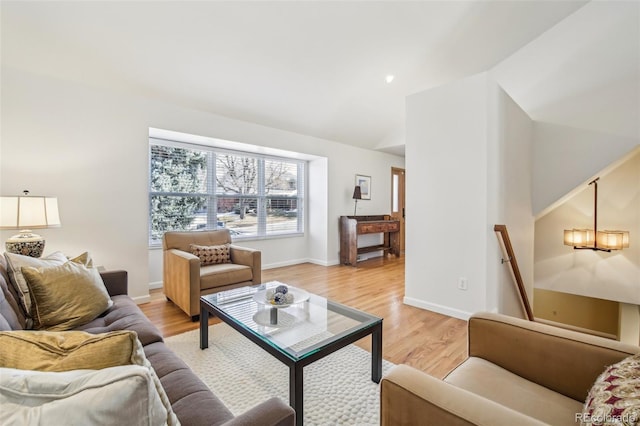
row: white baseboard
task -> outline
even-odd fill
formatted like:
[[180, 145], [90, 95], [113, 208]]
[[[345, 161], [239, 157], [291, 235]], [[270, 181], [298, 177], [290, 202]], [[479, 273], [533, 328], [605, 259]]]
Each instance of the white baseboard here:
[[277, 268], [282, 267], [295, 265], [308, 262], [308, 260], [306, 259], [294, 259], [292, 260], [288, 260], [283, 262], [279, 262], [262, 265], [262, 269], [264, 270]]
[[432, 303], [417, 299], [409, 297], [404, 297], [403, 302], [408, 305], [431, 311], [467, 321], [470, 317], [471, 313], [441, 305]]
[[307, 259], [306, 262], [322, 266], [327, 266], [325, 267], [337, 265], [339, 264], [339, 260], [337, 259], [327, 261], [316, 259]]
[[272, 269], [282, 267], [289, 266], [306, 263], [310, 263], [322, 266], [331, 266], [340, 264], [338, 259], [330, 261], [325, 261], [316, 259], [308, 258], [304, 258], [302, 259], [296, 259], [283, 262], [272, 263], [262, 266], [262, 270]]
[[163, 282], [161, 281], [155, 281], [157, 282], [153, 282], [149, 283], [149, 289], [153, 290], [154, 289], [159, 289], [163, 287]]
[[141, 304], [150, 302], [151, 299], [149, 295], [145, 295], [147, 296], [141, 296], [132, 298], [135, 303], [137, 304]]

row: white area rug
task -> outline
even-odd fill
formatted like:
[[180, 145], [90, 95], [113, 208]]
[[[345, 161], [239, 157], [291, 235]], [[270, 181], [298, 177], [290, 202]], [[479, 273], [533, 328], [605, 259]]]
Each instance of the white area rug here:
[[[166, 344], [184, 360], [191, 368], [211, 389], [216, 396], [221, 399], [234, 415], [240, 414], [271, 397], [276, 396], [289, 403], [289, 369], [265, 351], [224, 323], [209, 326], [209, 348], [203, 351], [199, 347], [199, 331], [195, 330], [165, 339]], [[350, 345], [304, 368], [304, 425], [379, 425], [379, 385], [371, 381], [371, 353], [354, 345]], [[390, 362], [383, 360], [383, 375], [394, 365]]]

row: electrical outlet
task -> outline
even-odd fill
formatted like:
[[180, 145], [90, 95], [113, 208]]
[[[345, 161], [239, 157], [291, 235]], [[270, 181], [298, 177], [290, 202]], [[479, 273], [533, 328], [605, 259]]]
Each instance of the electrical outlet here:
[[458, 283], [458, 289], [463, 290], [468, 290], [468, 283], [467, 278], [461, 277], [460, 276]]

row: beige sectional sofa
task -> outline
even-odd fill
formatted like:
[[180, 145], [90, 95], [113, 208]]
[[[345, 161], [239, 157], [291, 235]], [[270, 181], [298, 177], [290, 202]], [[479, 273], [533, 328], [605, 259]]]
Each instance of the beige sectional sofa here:
[[606, 367], [640, 352], [640, 347], [543, 324], [490, 313], [479, 313], [471, 317], [468, 324], [468, 358], [441, 381], [406, 365], [397, 365], [381, 380], [381, 425], [477, 425], [498, 426], [551, 424], [555, 426], [580, 424], [580, 418], [586, 398], [593, 384]]

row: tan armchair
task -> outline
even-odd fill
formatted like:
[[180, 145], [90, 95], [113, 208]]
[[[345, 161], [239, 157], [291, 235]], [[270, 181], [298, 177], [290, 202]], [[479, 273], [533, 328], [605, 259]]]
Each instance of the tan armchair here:
[[381, 426], [412, 425], [485, 425], [489, 426], [536, 425], [575, 425], [590, 388], [598, 376], [606, 367], [640, 351], [640, 347], [543, 324], [490, 313], [477, 313], [470, 318], [468, 328], [468, 343], [469, 357], [442, 380], [405, 365], [394, 366], [381, 381]]
[[190, 252], [190, 244], [205, 246], [221, 245], [232, 242], [229, 230], [224, 230], [185, 232], [166, 232], [163, 237], [163, 287], [165, 296], [179, 307], [195, 321], [199, 317], [200, 309], [199, 300], [200, 296], [242, 286], [253, 285], [261, 283], [261, 252], [257, 250], [230, 245], [230, 251], [231, 263], [227, 263], [201, 266], [199, 258]]

